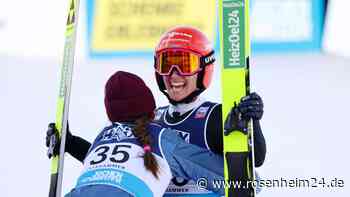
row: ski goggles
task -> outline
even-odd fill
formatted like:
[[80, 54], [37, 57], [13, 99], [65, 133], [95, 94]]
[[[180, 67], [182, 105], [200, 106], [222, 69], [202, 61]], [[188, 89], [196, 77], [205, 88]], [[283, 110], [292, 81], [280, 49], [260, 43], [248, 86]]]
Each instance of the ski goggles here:
[[173, 69], [176, 68], [180, 75], [188, 76], [197, 73], [202, 70], [205, 65], [212, 64], [215, 60], [214, 55], [214, 51], [205, 56], [200, 55], [191, 51], [180, 49], [173, 49], [171, 50], [165, 50], [158, 53], [155, 58], [155, 68], [158, 74], [163, 75], [170, 75]]

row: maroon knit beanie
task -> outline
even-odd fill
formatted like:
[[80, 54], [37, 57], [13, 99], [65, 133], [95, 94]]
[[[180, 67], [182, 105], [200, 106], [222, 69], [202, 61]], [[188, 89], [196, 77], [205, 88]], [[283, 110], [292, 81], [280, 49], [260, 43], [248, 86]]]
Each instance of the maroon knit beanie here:
[[155, 101], [152, 93], [141, 78], [133, 74], [126, 72], [118, 71], [110, 77], [105, 86], [105, 97], [104, 101], [107, 114], [111, 122], [133, 121], [143, 115], [148, 115], [153, 118], [155, 107]]

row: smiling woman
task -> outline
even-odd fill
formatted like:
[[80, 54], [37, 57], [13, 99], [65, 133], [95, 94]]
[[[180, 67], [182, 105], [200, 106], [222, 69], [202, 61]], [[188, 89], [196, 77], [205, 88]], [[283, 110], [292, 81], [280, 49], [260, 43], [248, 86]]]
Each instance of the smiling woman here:
[[213, 64], [215, 60], [214, 53], [211, 43], [203, 33], [196, 29], [191, 27], [180, 26], [171, 29], [162, 36], [156, 48], [155, 55], [155, 63], [157, 82], [161, 90], [168, 98], [171, 103], [191, 102], [209, 86], [210, 84], [213, 72]]
[[[155, 119], [160, 124], [167, 128], [171, 128], [181, 133], [183, 138], [188, 142], [210, 150], [223, 156], [222, 117], [221, 104], [209, 101], [200, 96], [209, 87], [212, 78], [215, 59], [213, 47], [205, 34], [193, 27], [187, 26], [177, 26], [166, 31], [160, 39], [155, 51], [155, 73], [158, 86], [164, 95], [166, 95], [170, 103], [166, 106], [157, 109]], [[261, 130], [259, 121], [263, 113], [263, 103], [261, 97], [252, 93], [239, 103], [235, 111], [239, 111], [239, 113], [232, 113], [234, 117], [244, 117], [242, 118], [233, 118], [229, 120], [241, 120], [231, 125], [238, 125], [244, 122], [244, 119], [254, 119], [254, 140], [256, 155], [256, 166], [260, 166], [263, 164], [266, 152], [265, 141]], [[201, 196], [203, 195], [212, 197], [216, 195], [209, 191], [204, 191], [198, 188], [193, 180], [184, 180], [180, 177], [174, 177], [167, 190], [166, 197], [181, 196], [188, 196], [188, 194], [195, 196]]]

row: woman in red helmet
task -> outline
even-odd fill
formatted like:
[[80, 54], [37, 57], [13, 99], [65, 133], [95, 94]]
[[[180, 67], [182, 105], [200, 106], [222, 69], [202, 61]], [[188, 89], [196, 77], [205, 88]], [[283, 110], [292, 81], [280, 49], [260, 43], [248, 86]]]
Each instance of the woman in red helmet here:
[[[171, 128], [177, 130], [183, 138], [190, 143], [207, 149], [221, 155], [223, 154], [222, 117], [221, 104], [208, 101], [200, 97], [200, 94], [209, 87], [212, 78], [214, 62], [215, 61], [213, 48], [210, 42], [204, 34], [195, 28], [186, 26], [181, 26], [170, 29], [162, 36], [155, 50], [155, 60], [154, 65], [156, 78], [159, 88], [168, 99], [170, 103], [168, 106], [157, 108], [155, 120], [164, 127]], [[241, 99], [242, 100], [230, 115], [243, 117], [242, 121], [253, 119], [254, 132], [255, 164], [257, 167], [262, 165], [265, 157], [266, 151], [265, 140], [261, 130], [259, 122], [263, 113], [263, 103], [261, 98], [255, 92]], [[194, 181], [190, 181], [179, 178], [174, 178], [168, 188], [166, 195], [167, 197], [174, 196], [178, 197], [190, 194], [196, 196], [218, 196], [209, 191], [204, 191], [196, 186]], [[241, 121], [234, 124], [237, 125], [244, 125]]]
[[155, 51], [155, 61], [156, 79], [160, 89], [168, 98], [171, 104], [190, 103], [201, 93], [208, 87], [211, 81], [213, 70], [213, 64], [215, 60], [214, 53], [210, 42], [202, 32], [190, 27], [177, 27], [170, 30], [163, 35]]

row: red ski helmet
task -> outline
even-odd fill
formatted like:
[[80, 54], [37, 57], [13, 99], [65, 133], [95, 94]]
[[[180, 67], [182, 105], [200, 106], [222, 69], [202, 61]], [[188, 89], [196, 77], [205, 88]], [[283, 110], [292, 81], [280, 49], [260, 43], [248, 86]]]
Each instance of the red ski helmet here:
[[[206, 36], [206, 35], [197, 29], [187, 26], [178, 26], [169, 30], [163, 34], [155, 50], [154, 58], [155, 74], [159, 89], [166, 95], [171, 103], [178, 103], [189, 102], [196, 96], [203, 92], [207, 88], [208, 88], [211, 82], [213, 71], [213, 64], [215, 60], [213, 47], [211, 43]], [[175, 50], [183, 50], [192, 52], [200, 56], [200, 70], [198, 71], [197, 86], [198, 90], [194, 92], [184, 99], [180, 101], [174, 101], [170, 99], [166, 91], [165, 85], [161, 75], [157, 71], [158, 66], [160, 57], [161, 54], [168, 51], [173, 51]]]

